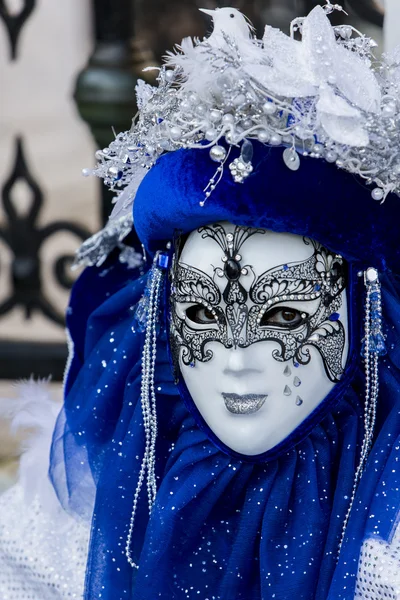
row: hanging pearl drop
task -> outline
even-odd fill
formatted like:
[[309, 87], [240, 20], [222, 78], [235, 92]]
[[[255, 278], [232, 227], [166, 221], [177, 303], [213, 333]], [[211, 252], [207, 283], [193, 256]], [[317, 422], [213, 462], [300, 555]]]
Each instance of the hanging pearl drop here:
[[214, 145], [210, 150], [209, 154], [211, 159], [215, 162], [220, 162], [220, 163], [224, 161], [227, 153], [225, 148], [224, 147], [219, 145]]
[[373, 190], [372, 189], [371, 195], [374, 200], [379, 201], [383, 199], [384, 195], [384, 191], [380, 188], [379, 189], [378, 187]]
[[[286, 148], [283, 154], [283, 159], [285, 164], [289, 169], [293, 171], [297, 171], [299, 169], [300, 165], [300, 159], [298, 154], [294, 148]], [[272, 139], [271, 142], [272, 144]]]

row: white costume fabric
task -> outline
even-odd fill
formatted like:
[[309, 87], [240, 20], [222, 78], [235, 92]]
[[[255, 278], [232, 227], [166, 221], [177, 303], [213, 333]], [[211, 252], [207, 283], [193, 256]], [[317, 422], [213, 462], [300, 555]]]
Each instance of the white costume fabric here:
[[19, 482], [0, 496], [0, 600], [58, 600], [83, 598], [84, 581], [89, 537], [89, 525], [78, 521], [66, 514], [59, 504], [56, 495], [48, 477], [50, 446], [55, 422], [60, 405], [52, 400], [46, 383], [30, 381], [19, 385], [20, 397], [6, 404], [12, 408], [9, 414], [4, 416], [12, 417], [11, 429], [15, 431], [22, 428], [29, 430], [29, 436], [24, 443], [25, 451], [20, 460]]
[[84, 581], [89, 535], [88, 527], [65, 515], [60, 506], [58, 513], [48, 514], [37, 497], [30, 504], [26, 503], [22, 486], [18, 484], [0, 496], [0, 600], [58, 600], [83, 598]]
[[[89, 536], [88, 527], [61, 513], [50, 515], [44, 511], [38, 499], [27, 506], [21, 484], [17, 484], [0, 497], [0, 600], [52, 600], [83, 599], [83, 593], [87, 551]], [[398, 527], [391, 544], [373, 539], [365, 542], [361, 553], [355, 600], [400, 600], [400, 528]]]

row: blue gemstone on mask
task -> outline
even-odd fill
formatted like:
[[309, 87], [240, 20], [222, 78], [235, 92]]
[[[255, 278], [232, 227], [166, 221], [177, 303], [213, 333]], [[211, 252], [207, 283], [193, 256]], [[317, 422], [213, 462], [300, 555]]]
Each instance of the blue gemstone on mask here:
[[295, 368], [298, 368], [299, 367], [299, 363], [295, 362], [293, 364]]
[[314, 286], [314, 291], [318, 292], [319, 291], [321, 290], [321, 285], [317, 284]]
[[370, 296], [370, 298], [372, 301], [376, 301], [379, 300], [379, 296], [380, 296], [378, 292], [372, 292]]
[[288, 265], [286, 264], [284, 265], [283, 266], [283, 270], [286, 271], [289, 269]]
[[338, 321], [340, 317], [340, 314], [335, 312], [336, 313], [332, 313], [329, 317], [329, 320], [333, 322]]

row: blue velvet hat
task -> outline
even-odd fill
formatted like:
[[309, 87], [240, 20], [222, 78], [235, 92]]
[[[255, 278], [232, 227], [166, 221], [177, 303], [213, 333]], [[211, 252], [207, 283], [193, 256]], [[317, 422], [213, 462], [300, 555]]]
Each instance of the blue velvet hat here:
[[295, 233], [316, 239], [332, 250], [342, 254], [346, 259], [383, 270], [388, 268], [396, 272], [400, 271], [400, 249], [399, 236], [400, 198], [394, 194], [389, 195], [383, 204], [372, 200], [369, 187], [356, 176], [339, 169], [334, 165], [308, 157], [302, 158], [300, 170], [289, 171], [282, 160], [282, 148], [269, 147], [254, 141], [253, 172], [243, 184], [235, 183], [226, 168], [223, 178], [204, 205], [200, 204], [204, 198], [203, 190], [216, 168], [207, 150], [181, 150], [162, 156], [141, 183], [134, 204], [134, 224], [140, 240], [150, 250], [158, 249], [173, 237], [176, 230], [186, 233], [202, 225], [224, 220], [237, 224]]

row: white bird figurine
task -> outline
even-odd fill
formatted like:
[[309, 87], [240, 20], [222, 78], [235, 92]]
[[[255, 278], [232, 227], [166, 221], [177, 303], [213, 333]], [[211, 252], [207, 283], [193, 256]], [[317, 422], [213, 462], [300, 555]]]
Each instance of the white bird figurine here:
[[222, 46], [226, 44], [226, 42], [223, 34], [238, 42], [245, 40], [249, 40], [253, 38], [253, 33], [254, 29], [252, 25], [240, 11], [236, 9], [228, 7], [212, 10], [199, 8], [199, 10], [212, 18], [214, 27], [213, 31], [206, 41], [213, 46]]
[[243, 63], [258, 64], [262, 58], [262, 43], [253, 36], [254, 27], [239, 10], [232, 8], [222, 8], [217, 10], [198, 9], [213, 18], [214, 29], [210, 36], [201, 41], [193, 40], [189, 37], [184, 39], [180, 45], [176, 47], [175, 53], [169, 52], [167, 53], [165, 62], [167, 66], [182, 68], [184, 82], [183, 87], [187, 92], [196, 92], [204, 99], [215, 91], [217, 81], [216, 70], [210, 69], [210, 47], [218, 51], [226, 49], [227, 55], [232, 55], [232, 50], [229, 46], [231, 42], [235, 44], [238, 53]]

